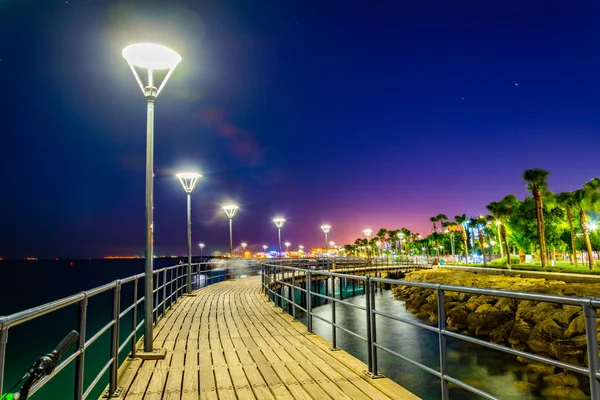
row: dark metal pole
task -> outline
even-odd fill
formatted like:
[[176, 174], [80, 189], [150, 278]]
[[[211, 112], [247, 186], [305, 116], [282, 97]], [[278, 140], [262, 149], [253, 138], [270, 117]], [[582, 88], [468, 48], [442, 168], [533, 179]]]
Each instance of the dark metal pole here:
[[373, 311], [375, 310], [375, 292], [376, 294], [375, 286], [375, 282], [371, 281], [371, 287], [369, 291], [371, 298], [370, 304], [371, 312], [371, 321], [370, 325], [371, 329], [372, 347], [372, 364], [373, 362], [372, 371], [374, 376], [378, 376], [378, 366], [377, 349], [375, 345], [377, 343], [376, 326], [376, 315]]
[[600, 364], [598, 354], [597, 323], [597, 317], [595, 309], [590, 305], [583, 305], [583, 312], [585, 317], [586, 337], [587, 343], [588, 361], [590, 388], [591, 399], [600, 399], [600, 383], [596, 376], [596, 374], [600, 368]]
[[445, 299], [444, 291], [438, 287], [437, 292], [438, 323], [439, 335], [440, 370], [441, 378], [441, 389], [442, 399], [445, 400], [449, 399], [449, 394], [448, 383], [445, 377], [447, 375], [446, 350], [446, 336], [442, 333], [446, 328]]
[[332, 316], [332, 346], [330, 350], [337, 350], [337, 343], [336, 320], [336, 315], [335, 292], [335, 277], [331, 276], [329, 279], [331, 280], [331, 292], [332, 302], [331, 306]]
[[191, 238], [191, 193], [187, 193], [187, 228], [188, 250], [188, 259], [187, 272], [186, 287], [186, 291], [188, 294], [192, 293], [191, 276], [192, 261]]
[[82, 352], [76, 357], [76, 367], [75, 388], [74, 399], [79, 400], [83, 399], [84, 385], [84, 350], [86, 338], [86, 331], [87, 311], [88, 299], [87, 294], [79, 304], [78, 323], [79, 328], [78, 350]]
[[370, 276], [366, 276], [363, 286], [365, 294], [366, 308], [367, 337], [368, 357], [368, 372], [371, 373], [373, 372], [372, 365], [373, 367], [373, 348], [372, 344], [373, 342], [372, 338], [371, 319], [371, 298], [370, 291], [371, 287]]
[[306, 273], [306, 282], [307, 310], [307, 329], [308, 333], [313, 333], [312, 330], [312, 312], [311, 285], [312, 287], [311, 280], [311, 274], [308, 270]]
[[4, 367], [6, 346], [8, 337], [8, 329], [3, 329], [1, 330], [0, 331], [0, 394], [4, 393], [3, 392]]
[[292, 285], [291, 291], [292, 301], [292, 313], [293, 319], [295, 322], [296, 318], [296, 310], [295, 295], [296, 291], [295, 280], [295, 270], [291, 270], [292, 275], [291, 279]]
[[153, 170], [154, 134], [154, 101], [158, 90], [152, 86], [144, 88], [147, 101], [147, 137], [146, 160], [146, 177], [145, 200], [146, 205], [145, 209], [146, 231], [145, 256], [145, 288], [144, 292], [145, 300], [145, 317], [144, 352], [152, 352], [153, 340], [153, 277], [152, 273], [153, 269]]
[[327, 258], [329, 256], [328, 251], [328, 236], [326, 232], [325, 234], [325, 246], [326, 254]]
[[[134, 287], [133, 298], [133, 302], [134, 306], [132, 312], [132, 329], [133, 335], [131, 341], [131, 358], [135, 358], [136, 354], [136, 349], [137, 315], [137, 311], [138, 291], [138, 278], [136, 277], [133, 282]], [[81, 333], [80, 336], [81, 338]]]
[[166, 297], [167, 278], [167, 272], [166, 267], [163, 271], [163, 308], [162, 306], [163, 312], [163, 318], [166, 314], [167, 296]]
[[110, 355], [112, 359], [109, 376], [109, 396], [112, 396], [115, 392], [117, 388], [117, 375], [119, 364], [118, 354], [119, 342], [120, 309], [120, 300], [121, 284], [118, 280], [113, 292], [113, 321], [114, 323], [111, 329], [111, 342]]

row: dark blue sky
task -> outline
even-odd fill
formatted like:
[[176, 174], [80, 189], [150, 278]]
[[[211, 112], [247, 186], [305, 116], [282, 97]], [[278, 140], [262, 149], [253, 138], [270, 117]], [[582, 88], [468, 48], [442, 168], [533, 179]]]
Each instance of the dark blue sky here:
[[332, 224], [331, 238], [340, 244], [358, 237], [364, 227], [408, 228], [428, 234], [430, 215], [480, 214], [488, 203], [510, 193], [526, 196], [521, 174], [526, 167], [550, 169], [550, 190], [573, 190], [598, 173], [600, 90], [600, 4], [593, 1], [273, 1], [29, 1], [5, 0], [0, 2], [1, 148], [0, 257], [66, 257], [142, 253], [144, 242], [145, 101], [120, 52], [126, 44], [150, 40], [173, 47], [184, 59], [156, 103], [155, 194], [155, 239], [158, 254], [185, 252], [185, 195], [173, 173], [195, 168], [205, 175], [193, 195], [193, 243], [205, 242], [210, 250], [228, 248], [227, 219], [217, 208], [230, 199], [243, 206], [234, 222], [234, 241], [276, 246], [276, 231], [270, 219], [278, 213], [289, 219], [282, 236], [295, 245], [321, 246], [320, 224]]

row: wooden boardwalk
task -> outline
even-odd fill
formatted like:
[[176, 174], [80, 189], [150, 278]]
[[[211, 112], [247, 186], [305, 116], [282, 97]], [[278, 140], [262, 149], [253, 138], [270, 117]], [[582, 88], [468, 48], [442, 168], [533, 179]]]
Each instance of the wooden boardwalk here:
[[165, 318], [159, 321], [155, 330], [155, 347], [167, 348], [168, 352], [165, 360], [151, 361], [134, 360], [126, 361], [119, 370], [119, 386], [123, 386], [123, 392], [119, 399], [129, 400], [264, 399], [411, 399], [419, 398], [387, 378], [371, 379], [361, 373], [368, 367], [344, 351], [329, 351], [330, 344], [316, 335], [307, 335], [305, 326], [284, 313], [260, 293], [260, 276], [223, 282], [198, 290], [198, 296], [181, 298]]

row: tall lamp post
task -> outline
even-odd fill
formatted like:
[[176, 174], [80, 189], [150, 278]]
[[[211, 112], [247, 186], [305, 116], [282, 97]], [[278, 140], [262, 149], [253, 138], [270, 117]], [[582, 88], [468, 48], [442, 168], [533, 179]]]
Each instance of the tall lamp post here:
[[299, 251], [302, 255], [304, 252], [304, 247], [303, 245], [299, 245], [298, 247], [299, 249]]
[[200, 243], [199, 245], [200, 249], [200, 254], [201, 260], [203, 256], [202, 254], [203, 250], [206, 245], [204, 243]]
[[370, 248], [369, 239], [372, 234], [373, 231], [370, 229], [364, 229], [363, 232], [365, 235], [367, 239], [367, 256], [370, 263]]
[[229, 223], [230, 243], [230, 259], [232, 256], [232, 252], [233, 248], [232, 245], [233, 241], [232, 236], [232, 220], [234, 216], [239, 208], [237, 205], [232, 204], [230, 205], [226, 205], [222, 207], [226, 214], [229, 219]]
[[278, 240], [279, 250], [280, 256], [282, 251], [281, 242], [281, 229], [285, 223], [287, 221], [282, 217], [277, 217], [272, 220], [278, 229]]
[[191, 276], [192, 254], [191, 245], [191, 194], [198, 180], [201, 176], [200, 174], [191, 172], [186, 173], [180, 173], [176, 175], [179, 179], [187, 195], [187, 228], [188, 250], [188, 264], [186, 276], [186, 292], [190, 295], [192, 291]]
[[284, 244], [286, 247], [286, 256], [289, 257], [289, 248], [291, 245], [291, 243], [289, 242], [285, 242]]
[[241, 243], [242, 249], [242, 257], [245, 257], [245, 250], [247, 246], [247, 243], [243, 242]]
[[262, 247], [264, 251], [265, 257], [266, 257], [268, 247], [267, 245], [263, 245]]
[[321, 228], [324, 233], [325, 237], [325, 244], [326, 256], [328, 256], [328, 233], [330, 232], [331, 228], [331, 226], [329, 225], [322, 225]]
[[[154, 101], [164, 88], [175, 68], [181, 61], [181, 56], [175, 51], [164, 46], [151, 43], [139, 43], [127, 46], [122, 50], [122, 55], [129, 65], [139, 86], [147, 101], [147, 136], [146, 159], [145, 208], [146, 235], [145, 246], [145, 257], [144, 316], [145, 320], [144, 341], [144, 352], [150, 353], [153, 349], [153, 259], [154, 255], [153, 242], [153, 190], [154, 120]], [[167, 70], [166, 76], [157, 88], [154, 81], [154, 70]], [[147, 76], [140, 77], [136, 68], [147, 71]]]
[[401, 232], [397, 234], [399, 235], [398, 236], [400, 245], [400, 256], [402, 255], [404, 251], [404, 246], [403, 241], [405, 234]]

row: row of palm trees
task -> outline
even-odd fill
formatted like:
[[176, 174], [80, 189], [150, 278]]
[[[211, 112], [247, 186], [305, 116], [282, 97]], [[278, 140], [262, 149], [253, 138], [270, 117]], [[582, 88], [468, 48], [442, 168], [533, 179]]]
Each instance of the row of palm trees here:
[[590, 217], [600, 210], [600, 178], [594, 178], [575, 191], [555, 194], [548, 190], [548, 171], [540, 169], [528, 169], [521, 175], [532, 195], [520, 201], [512, 193], [485, 206], [490, 215], [469, 217], [465, 214], [456, 215], [451, 221], [446, 214], [438, 214], [428, 219], [432, 224], [432, 233], [425, 237], [406, 228], [391, 230], [381, 228], [373, 238], [357, 238], [353, 244], [344, 245], [345, 254], [357, 254], [363, 250], [370, 254], [392, 252], [403, 254], [422, 254], [423, 248], [429, 254], [433, 247], [436, 260], [440, 259], [440, 249], [444, 249], [448, 246], [440, 246], [440, 241], [451, 242], [452, 249], [455, 249], [454, 236], [457, 232], [462, 240], [455, 245], [464, 253], [465, 261], [469, 262], [469, 239], [471, 239], [471, 252], [475, 254], [477, 245], [483, 256], [483, 263], [487, 265], [485, 254], [486, 248], [494, 247], [497, 241], [501, 256], [506, 256], [507, 265], [511, 265], [511, 246], [514, 254], [519, 249], [520, 263], [524, 262], [526, 253], [530, 251], [539, 258], [543, 268], [548, 267], [548, 255], [555, 259], [556, 251], [570, 251], [570, 262], [577, 268], [578, 262], [576, 255], [577, 246], [576, 238], [581, 236], [588, 256], [588, 267], [594, 269], [592, 238], [592, 230], [595, 226], [590, 221]]

